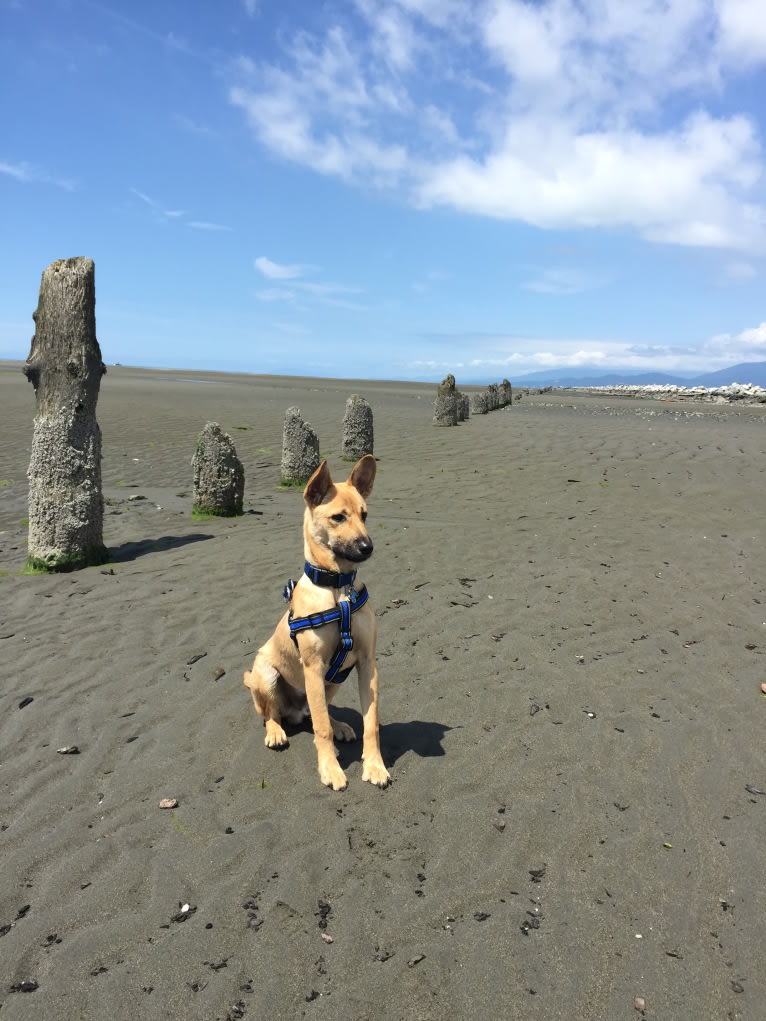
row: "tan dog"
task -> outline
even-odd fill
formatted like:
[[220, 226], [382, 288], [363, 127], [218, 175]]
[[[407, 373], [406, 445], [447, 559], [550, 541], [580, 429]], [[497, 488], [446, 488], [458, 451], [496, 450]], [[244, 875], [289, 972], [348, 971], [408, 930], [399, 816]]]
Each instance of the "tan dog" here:
[[[258, 651], [251, 672], [244, 672], [244, 683], [251, 691], [257, 713], [264, 717], [266, 746], [280, 749], [289, 743], [281, 724], [282, 718], [297, 724], [310, 712], [321, 781], [334, 790], [344, 790], [348, 781], [338, 761], [333, 739], [348, 741], [357, 739], [352, 727], [331, 717], [327, 708], [351, 668], [356, 667], [363, 723], [363, 780], [384, 788], [391, 780], [382, 759], [379, 745], [378, 676], [376, 661], [376, 620], [364, 586], [355, 585], [356, 565], [368, 559], [374, 548], [365, 525], [367, 514], [365, 501], [372, 489], [376, 471], [375, 458], [368, 454], [357, 461], [346, 483], [333, 483], [326, 461], [322, 462], [305, 486], [304, 540], [305, 572], [292, 590], [291, 605], [269, 640]], [[343, 655], [343, 636], [352, 633], [352, 645]], [[332, 669], [339, 670], [330, 681], [325, 678]]]

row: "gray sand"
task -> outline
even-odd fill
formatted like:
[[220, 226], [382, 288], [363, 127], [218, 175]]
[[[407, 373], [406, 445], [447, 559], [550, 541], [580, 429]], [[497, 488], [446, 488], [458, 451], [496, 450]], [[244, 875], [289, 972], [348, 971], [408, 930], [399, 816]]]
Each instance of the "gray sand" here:
[[[24, 577], [26, 489], [34, 398], [17, 365], [0, 365], [0, 838], [0, 1009], [5, 1019], [384, 1019], [634, 1019], [636, 996], [645, 998], [647, 1019], [760, 1019], [766, 999], [766, 796], [745, 789], [766, 790], [766, 658], [766, 410], [543, 394], [447, 430], [432, 426], [434, 386], [158, 372], [109, 367], [99, 399], [109, 565], [62, 576]], [[301, 493], [278, 489], [282, 416], [295, 403], [316, 429], [334, 474], [348, 472], [340, 457], [345, 400], [355, 392], [373, 406], [378, 477], [368, 508], [376, 552], [362, 572], [379, 616], [383, 754], [394, 781], [384, 792], [361, 782], [360, 743], [340, 747], [350, 787], [337, 795], [319, 784], [310, 730], [294, 730], [285, 753], [268, 751], [241, 674], [282, 613], [281, 586], [302, 567]], [[231, 434], [246, 472], [245, 516], [199, 524], [191, 520], [191, 459], [197, 434], [209, 419]], [[354, 677], [337, 700], [342, 719], [360, 725]], [[158, 809], [163, 797], [178, 798], [178, 809]]]

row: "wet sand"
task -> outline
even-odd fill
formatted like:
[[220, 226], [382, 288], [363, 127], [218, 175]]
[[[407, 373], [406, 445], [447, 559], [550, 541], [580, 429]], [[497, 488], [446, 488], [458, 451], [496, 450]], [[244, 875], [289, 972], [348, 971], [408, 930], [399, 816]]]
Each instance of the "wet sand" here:
[[[766, 1001], [766, 794], [766, 699], [759, 690], [766, 677], [766, 409], [551, 394], [527, 395], [511, 407], [446, 430], [431, 425], [434, 386], [108, 368], [97, 409], [103, 435], [104, 533], [111, 564], [66, 575], [24, 578], [27, 475], [35, 405], [19, 365], [0, 363], [0, 1008], [3, 1019], [414, 1019], [509, 1017], [535, 1020], [636, 1018], [639, 996], [648, 1019], [758, 1019]], [[345, 399], [356, 392], [373, 406], [378, 477], [368, 508], [376, 553], [361, 572], [379, 616], [383, 754], [394, 781], [384, 792], [361, 782], [360, 742], [339, 748], [350, 786], [335, 794], [318, 781], [311, 732], [294, 728], [286, 752], [268, 751], [241, 675], [283, 611], [282, 586], [302, 568], [301, 493], [278, 488], [283, 411], [300, 406], [337, 476], [349, 470], [339, 457]], [[191, 521], [191, 461], [197, 435], [209, 419], [230, 432], [246, 470], [245, 515], [235, 520]], [[354, 676], [337, 698], [338, 716], [360, 728]]]

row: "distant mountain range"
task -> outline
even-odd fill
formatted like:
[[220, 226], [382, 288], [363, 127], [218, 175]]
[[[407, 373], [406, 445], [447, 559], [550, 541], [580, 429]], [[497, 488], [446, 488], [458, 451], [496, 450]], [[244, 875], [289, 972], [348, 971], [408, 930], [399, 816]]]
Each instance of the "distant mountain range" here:
[[559, 369], [533, 373], [522, 376], [513, 376], [511, 384], [525, 388], [614, 386], [620, 384], [639, 386], [655, 384], [691, 387], [699, 386], [712, 387], [726, 386], [734, 382], [744, 384], [749, 383], [766, 388], [766, 362], [742, 363], [714, 372], [694, 376], [675, 374], [626, 371], [615, 370], [605, 373], [601, 369], [584, 367], [578, 369], [576, 375], [570, 370]]

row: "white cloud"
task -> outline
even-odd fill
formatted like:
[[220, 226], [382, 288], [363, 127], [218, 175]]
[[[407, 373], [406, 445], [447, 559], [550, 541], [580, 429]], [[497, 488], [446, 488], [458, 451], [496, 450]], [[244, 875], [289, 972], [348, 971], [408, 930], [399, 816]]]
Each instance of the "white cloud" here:
[[475, 332], [431, 334], [419, 337], [417, 347], [422, 356], [404, 363], [403, 370], [416, 375], [423, 372], [465, 372], [490, 378], [507, 374], [509, 378], [539, 370], [589, 368], [660, 372], [702, 373], [738, 363], [766, 360], [766, 322], [737, 334], [723, 333], [707, 339], [698, 346], [643, 345], [624, 338], [546, 337]]
[[316, 267], [304, 264], [277, 264], [263, 255], [255, 259], [255, 265], [261, 274], [278, 285], [280, 281], [286, 281], [285, 286], [276, 286], [255, 292], [257, 299], [266, 302], [284, 302], [298, 304], [305, 309], [312, 303], [355, 311], [364, 311], [368, 307], [353, 299], [364, 292], [357, 287], [332, 282], [312, 281], [300, 279], [308, 273], [317, 271]]
[[[349, 11], [336, 10], [323, 31], [293, 31], [277, 61], [256, 63], [244, 56], [231, 69], [230, 102], [242, 109], [257, 139], [277, 156], [366, 188], [397, 189], [405, 199], [420, 207], [443, 206], [469, 214], [525, 222], [545, 229], [620, 228], [652, 242], [766, 252], [766, 209], [759, 191], [765, 165], [755, 122], [722, 101], [734, 76], [766, 57], [766, 0], [539, 0], [475, 0], [470, 4], [431, 0], [358, 0]], [[704, 108], [708, 95], [717, 111]]]
[[721, 267], [717, 283], [723, 287], [732, 287], [741, 286], [758, 277], [759, 273], [758, 269], [748, 261], [736, 260], [727, 263]]
[[155, 219], [161, 222], [169, 221], [183, 223], [185, 227], [204, 232], [232, 232], [231, 227], [213, 221], [199, 220], [189, 220], [185, 218], [189, 215], [185, 210], [177, 209], [166, 209], [162, 204], [145, 193], [131, 186], [130, 192], [152, 211]]
[[764, 351], [766, 354], [766, 321], [757, 327], [744, 330], [735, 338], [741, 343], [747, 347], [754, 347]]
[[30, 169], [29, 164], [23, 163], [11, 164], [0, 160], [0, 172], [17, 180], [24, 182], [31, 180]]
[[186, 226], [197, 230], [213, 232], [231, 232], [232, 228], [228, 226], [208, 221], [189, 221]]
[[737, 334], [726, 333], [715, 335], [705, 345], [704, 349], [707, 354], [718, 359], [725, 365], [742, 361], [749, 361], [766, 360], [766, 322], [762, 322], [759, 326], [745, 329]]
[[273, 91], [251, 91], [242, 87], [233, 87], [230, 92], [231, 103], [243, 109], [251, 126], [265, 145], [284, 158], [308, 166], [323, 174], [338, 176], [349, 181], [356, 180], [383, 187], [397, 182], [406, 166], [407, 156], [403, 146], [382, 144], [359, 127], [361, 109], [367, 101], [363, 95], [341, 89], [334, 98], [336, 110], [330, 97], [332, 90], [326, 82], [317, 82], [317, 88], [325, 93], [327, 99], [324, 111], [314, 120], [311, 115], [311, 101], [305, 93], [312, 89], [297, 88], [280, 74], [276, 78]]
[[523, 288], [530, 291], [558, 295], [568, 295], [577, 294], [594, 289], [603, 285], [603, 281], [576, 267], [540, 267], [534, 269], [532, 276], [522, 284]]
[[574, 13], [567, 10], [567, 5], [544, 4], [536, 8], [519, 0], [507, 0], [492, 6], [483, 26], [485, 44], [490, 53], [500, 60], [511, 75], [520, 81], [538, 83], [561, 76], [566, 40], [572, 33], [572, 26], [566, 23]]
[[209, 126], [198, 122], [186, 115], [180, 114], [176, 114], [174, 120], [187, 131], [193, 134], [206, 138], [216, 137], [216, 131]]
[[762, 248], [766, 242], [766, 210], [737, 198], [741, 188], [755, 183], [759, 175], [758, 150], [751, 124], [742, 117], [715, 122], [707, 114], [694, 114], [677, 132], [651, 137], [633, 131], [572, 134], [567, 125], [518, 120], [503, 147], [483, 161], [463, 155], [432, 169], [417, 191], [421, 205], [443, 205], [500, 219], [524, 220], [542, 228], [618, 226], [632, 228], [648, 240], [680, 244], [740, 248]]
[[35, 183], [52, 185], [66, 191], [72, 191], [76, 188], [74, 182], [68, 179], [60, 178], [50, 174], [42, 168], [27, 162], [13, 163], [0, 160], [0, 173], [13, 178], [19, 182], [28, 184]]
[[296, 297], [295, 292], [286, 288], [270, 288], [256, 292], [256, 298], [261, 301], [268, 302], [293, 302]]
[[766, 2], [762, 0], [718, 0], [715, 4], [720, 21], [720, 44], [724, 57], [732, 63], [743, 62], [750, 64], [766, 63]]
[[388, 5], [381, 5], [378, 0], [356, 0], [356, 6], [368, 21], [370, 26], [373, 51], [394, 70], [407, 70], [412, 67], [419, 46], [418, 37], [413, 26], [404, 12], [394, 4]]
[[318, 284], [306, 282], [299, 282], [296, 286], [303, 295], [312, 297], [324, 305], [354, 311], [367, 311], [369, 306], [359, 301], [354, 300], [354, 296], [362, 293], [359, 288], [332, 283]]
[[295, 323], [283, 322], [273, 322], [271, 327], [284, 333], [299, 337], [310, 335], [310, 330], [303, 326]]
[[264, 256], [261, 256], [255, 259], [254, 264], [260, 273], [269, 279], [278, 280], [291, 280], [302, 276], [311, 270], [310, 266], [299, 264], [286, 265], [277, 263]]
[[158, 202], [139, 190], [131, 187], [130, 191], [154, 212], [158, 216], [165, 219], [176, 220], [183, 218], [187, 213], [182, 210], [166, 209]]

